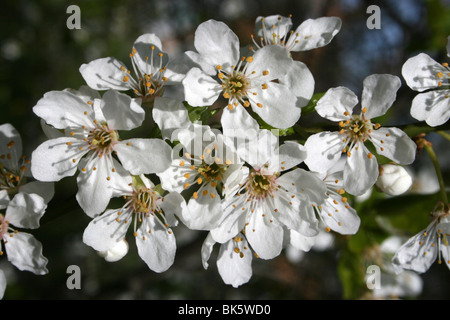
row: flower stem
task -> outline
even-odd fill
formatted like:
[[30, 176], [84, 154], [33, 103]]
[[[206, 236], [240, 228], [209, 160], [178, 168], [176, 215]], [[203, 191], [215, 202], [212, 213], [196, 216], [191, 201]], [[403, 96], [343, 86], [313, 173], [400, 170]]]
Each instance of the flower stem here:
[[441, 130], [442, 131], [437, 131], [437, 133], [446, 139], [450, 141], [450, 134], [445, 131]]
[[427, 141], [422, 145], [427, 152], [430, 157], [435, 169], [438, 179], [440, 187], [441, 196], [443, 201], [446, 208], [448, 208], [448, 201], [447, 194], [445, 189], [445, 185], [440, 166], [438, 160], [431, 143]]

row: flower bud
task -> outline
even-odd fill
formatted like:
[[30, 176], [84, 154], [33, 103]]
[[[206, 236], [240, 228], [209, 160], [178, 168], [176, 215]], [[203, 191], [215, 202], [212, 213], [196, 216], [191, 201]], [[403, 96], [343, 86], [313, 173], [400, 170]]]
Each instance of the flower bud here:
[[127, 254], [129, 247], [128, 242], [124, 239], [119, 242], [111, 249], [107, 250], [108, 251], [99, 252], [99, 255], [103, 257], [107, 262], [115, 262], [121, 259]]
[[380, 166], [380, 173], [376, 185], [381, 191], [389, 195], [394, 196], [399, 195], [407, 191], [411, 187], [412, 183], [412, 179], [408, 172], [401, 166], [392, 164], [385, 164]]

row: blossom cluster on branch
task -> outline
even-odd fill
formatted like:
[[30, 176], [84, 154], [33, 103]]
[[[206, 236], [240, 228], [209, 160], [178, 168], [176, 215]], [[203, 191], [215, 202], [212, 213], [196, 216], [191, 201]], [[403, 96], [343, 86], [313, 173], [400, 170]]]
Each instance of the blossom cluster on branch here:
[[[199, 258], [207, 269], [215, 244], [219, 246], [216, 265], [224, 283], [237, 287], [251, 280], [253, 258], [274, 259], [288, 246], [309, 252], [322, 230], [351, 236], [358, 232], [362, 219], [353, 207], [351, 199], [364, 194], [374, 186], [391, 196], [402, 194], [411, 186], [411, 178], [401, 166], [414, 163], [418, 143], [400, 128], [383, 126], [375, 121], [394, 105], [402, 81], [397, 75], [373, 74], [365, 77], [360, 99], [349, 89], [342, 86], [331, 88], [314, 100], [315, 83], [313, 75], [304, 62], [292, 59], [292, 52], [313, 50], [331, 42], [341, 29], [341, 20], [337, 17], [324, 17], [306, 20], [294, 30], [291, 18], [274, 15], [256, 19], [252, 45], [242, 46], [236, 34], [223, 22], [209, 20], [200, 24], [195, 32], [194, 51], [186, 51], [182, 61], [170, 60], [156, 34], [145, 34], [137, 37], [126, 64], [113, 57], [100, 58], [82, 65], [79, 70], [86, 83], [79, 88], [46, 92], [33, 108], [47, 137], [31, 154], [31, 160], [23, 156], [20, 134], [9, 124], [0, 125], [0, 210], [0, 234], [5, 250], [0, 252], [18, 269], [43, 274], [48, 273], [41, 243], [31, 235], [15, 228], [33, 229], [39, 227], [39, 222], [54, 194], [54, 182], [76, 176], [77, 190], [76, 201], [92, 220], [83, 232], [83, 242], [111, 261], [118, 261], [128, 253], [128, 239], [134, 238], [139, 255], [152, 271], [160, 273], [170, 268], [176, 258], [176, 226], [181, 223], [191, 230], [206, 231]], [[449, 88], [450, 69], [446, 63], [440, 65], [424, 53], [405, 61], [402, 73], [409, 87], [420, 92], [412, 102], [411, 115], [433, 127], [446, 123], [450, 115]], [[437, 257], [450, 267], [448, 239], [450, 229], [448, 204], [433, 210], [432, 221], [425, 231], [407, 241], [396, 253], [392, 261], [398, 272], [405, 268], [424, 273]], [[304, 133], [298, 123], [305, 110], [312, 106], [319, 116], [333, 123], [334, 131], [321, 130], [310, 133], [302, 142], [293, 134], [298, 130]], [[182, 88], [184, 100], [166, 95], [170, 86]], [[110, 199], [123, 197], [122, 207], [110, 208]], [[6, 288], [6, 278], [0, 269], [0, 296]], [[146, 138], [133, 136], [134, 132], [146, 132]], [[390, 164], [379, 163], [380, 157], [390, 159]]]

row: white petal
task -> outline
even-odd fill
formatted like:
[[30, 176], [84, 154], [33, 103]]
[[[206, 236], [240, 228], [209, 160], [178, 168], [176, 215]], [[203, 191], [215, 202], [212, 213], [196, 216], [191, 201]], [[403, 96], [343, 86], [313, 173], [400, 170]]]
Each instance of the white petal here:
[[98, 59], [92, 61], [87, 64], [82, 64], [79, 70], [83, 78], [90, 87], [97, 90], [106, 90], [110, 89], [121, 90], [126, 90], [130, 89], [130, 88], [127, 82], [123, 81], [125, 75], [127, 75], [126, 72], [121, 70], [121, 67], [125, 68], [123, 63], [116, 59], [112, 57], [107, 57]]
[[152, 271], [159, 273], [166, 271], [174, 263], [176, 248], [176, 242], [175, 237], [171, 229], [163, 228], [159, 223], [155, 221], [156, 217], [152, 216], [143, 220], [145, 221], [137, 231], [136, 242], [139, 255]]
[[79, 140], [75, 138], [67, 137], [60, 137], [62, 138], [52, 139], [47, 141], [38, 146], [32, 153], [31, 162], [31, 171], [35, 179], [42, 181], [58, 181], [65, 177], [74, 175], [77, 169], [77, 165], [80, 159], [90, 150], [86, 148], [85, 151], [79, 151], [77, 144]]
[[[207, 187], [201, 188], [198, 192], [198, 199], [191, 198], [188, 203], [188, 212], [189, 216], [185, 215], [182, 218], [184, 224], [191, 230], [210, 230], [216, 228], [224, 218], [224, 216], [221, 204], [221, 199], [215, 187], [213, 187], [208, 183]], [[207, 191], [206, 195], [201, 194], [203, 191]]]
[[249, 163], [252, 167], [257, 168], [261, 168], [272, 159], [273, 162], [276, 155], [277, 146], [279, 145], [279, 140], [271, 131], [267, 130], [259, 130], [258, 134], [253, 140], [238, 142], [238, 148], [237, 150], [239, 157]]
[[243, 213], [241, 209], [245, 203], [243, 197], [236, 196], [229, 199], [222, 204], [225, 218], [217, 228], [211, 230], [211, 234], [214, 240], [220, 243], [224, 243], [232, 238], [242, 231], [244, 227], [246, 222], [246, 218], [245, 213]]
[[299, 120], [301, 113], [301, 109], [296, 106], [297, 97], [293, 93], [290, 88], [281, 84], [273, 82], [269, 82], [266, 89], [259, 87], [254, 90], [257, 94], [256, 96], [249, 97], [253, 111], [259, 115], [264, 121], [273, 127], [283, 129], [291, 127]]
[[[150, 33], [146, 33], [138, 37], [134, 42], [133, 47], [137, 52], [132, 55], [132, 59], [133, 59], [138, 69], [141, 73], [150, 74], [154, 74], [159, 71], [160, 59], [162, 59], [161, 64], [162, 67], [165, 67], [168, 61], [168, 56], [162, 50], [162, 44], [160, 39], [154, 34]], [[162, 57], [158, 56], [162, 53]], [[153, 58], [153, 66], [151, 62]]]
[[266, 46], [256, 51], [253, 57], [253, 61], [247, 65], [247, 68], [245, 72], [246, 75], [252, 78], [257, 77], [258, 81], [263, 83], [282, 78], [293, 68], [299, 67], [289, 56], [287, 51], [283, 47], [271, 45], [272, 46]]
[[366, 147], [361, 143], [357, 143], [355, 147], [350, 150], [351, 155], [347, 159], [346, 165], [344, 169], [344, 189], [349, 193], [356, 196], [362, 195], [370, 189], [375, 183], [378, 177], [378, 164], [375, 156], [369, 157], [369, 153]]
[[402, 269], [406, 269], [415, 271], [419, 273], [423, 273], [427, 271], [437, 258], [438, 254], [437, 246], [432, 246], [434, 239], [436, 236], [435, 230], [436, 224], [432, 223], [427, 229], [420, 232], [411, 238], [398, 249], [393, 258], [392, 262], [397, 270]]
[[307, 151], [307, 157], [304, 161], [311, 171], [325, 172], [338, 162], [341, 157], [343, 149], [346, 145], [341, 136], [338, 132], [320, 132], [309, 137], [304, 145]]
[[[22, 156], [22, 141], [19, 133], [11, 124], [8, 123], [0, 125], [0, 155], [8, 155], [6, 154], [16, 155], [17, 159], [15, 159], [16, 164], [20, 160], [17, 158]], [[13, 169], [9, 165], [8, 168]]]
[[[84, 231], [83, 236], [83, 241], [86, 245], [90, 246], [95, 250], [101, 252], [105, 252], [112, 249], [124, 239], [127, 231], [131, 223], [131, 217], [123, 212], [120, 216], [118, 214], [122, 209], [116, 209], [112, 210], [108, 210], [101, 215], [94, 218], [88, 225]], [[129, 217], [130, 221], [125, 222]], [[119, 222], [115, 220], [119, 218]]]
[[116, 130], [130, 130], [139, 127], [145, 119], [145, 113], [140, 104], [140, 99], [133, 99], [125, 94], [110, 90], [105, 93], [101, 101], [101, 109], [106, 121], [110, 127]]
[[6, 289], [7, 281], [6, 277], [3, 271], [1, 269], [0, 272], [0, 300], [3, 299], [4, 293]]
[[173, 132], [179, 129], [183, 129], [188, 128], [191, 124], [186, 107], [183, 104], [183, 102], [177, 99], [166, 98], [162, 97], [155, 98], [152, 114], [153, 118], [156, 123], [160, 129], [162, 134], [163, 139], [169, 139], [173, 142], [174, 140], [172, 136]]
[[294, 93], [297, 98], [296, 105], [299, 108], [306, 106], [314, 93], [315, 81], [312, 74], [308, 68], [305, 64], [299, 61], [294, 61], [291, 67], [285, 75], [279, 78], [279, 83], [280, 83], [288, 87], [290, 91]]
[[239, 58], [239, 40], [236, 35], [225, 23], [213, 20], [208, 20], [208, 21], [201, 23], [198, 27], [195, 32], [194, 45], [198, 52], [210, 65], [215, 66], [220, 65], [224, 68], [227, 69], [238, 62]]
[[437, 88], [440, 80], [436, 75], [440, 72], [444, 73], [449, 72], [441, 64], [437, 62], [428, 55], [424, 53], [421, 53], [407, 60], [402, 67], [402, 74], [408, 86], [413, 90], [421, 92], [433, 88]]
[[45, 203], [51, 202], [50, 201], [54, 195], [54, 183], [50, 183], [37, 181], [32, 181], [20, 187], [19, 191], [24, 193], [31, 194], [36, 194], [42, 197]]
[[251, 265], [252, 261], [252, 253], [244, 237], [241, 235], [241, 241], [237, 242], [233, 239], [220, 246], [219, 254], [217, 260], [217, 268], [225, 284], [231, 285], [235, 288], [239, 287], [239, 286], [248, 282], [252, 276], [252, 269]]
[[209, 232], [208, 234], [204, 241], [202, 245], [201, 252], [201, 254], [202, 264], [205, 270], [209, 267], [208, 261], [211, 255], [213, 248], [213, 247], [216, 242], [213, 238]]
[[418, 94], [413, 100], [411, 108], [411, 116], [420, 121], [425, 121], [428, 125], [433, 127], [441, 125], [447, 122], [450, 117], [450, 100], [448, 97], [450, 93], [450, 90], [436, 90]]
[[[273, 222], [271, 223], [267, 212], [256, 209], [250, 218], [249, 224], [245, 228], [245, 232], [247, 240], [257, 255], [263, 259], [273, 259], [281, 253], [283, 242], [283, 228], [277, 223]], [[261, 216], [265, 213], [265, 217]]]
[[214, 65], [210, 64], [210, 62], [204, 57], [200, 54], [196, 52], [190, 51], [186, 51], [185, 54], [190, 60], [189, 63], [194, 65], [190, 67], [197, 67], [199, 68], [208, 75], [211, 76], [215, 76], [217, 72], [217, 71]]
[[[180, 159], [175, 159], [167, 169], [162, 172], [158, 173], [157, 174], [160, 179], [162, 188], [168, 191], [183, 192], [185, 183], [193, 183], [194, 175], [196, 175], [198, 171], [191, 170], [189, 165], [184, 161]], [[189, 173], [191, 180], [186, 180], [185, 175]], [[180, 165], [181, 162], [184, 165]]]
[[102, 157], [98, 157], [88, 162], [84, 158], [80, 165], [80, 167], [87, 170], [81, 170], [77, 177], [78, 191], [76, 195], [76, 198], [80, 206], [88, 216], [93, 217], [98, 214], [99, 214], [105, 210], [113, 193], [113, 189], [110, 181], [114, 179], [115, 173], [111, 171], [113, 166], [111, 160], [104, 156]]
[[350, 118], [353, 112], [353, 108], [355, 107], [358, 102], [357, 96], [349, 89], [345, 87], [330, 88], [323, 97], [318, 100], [316, 107], [316, 111], [320, 116], [332, 121], [344, 121]]
[[134, 175], [156, 173], [162, 172], [167, 169], [171, 162], [171, 155], [172, 151], [169, 145], [164, 140], [158, 139], [145, 139], [136, 138], [132, 139], [126, 140], [117, 143], [114, 148], [124, 168]]
[[235, 141], [236, 148], [243, 141], [247, 139], [251, 140], [255, 138], [260, 129], [258, 123], [244, 108], [244, 107], [239, 104], [231, 110], [228, 108], [224, 108], [221, 118], [221, 123], [223, 128], [223, 132], [224, 136], [229, 137]]
[[303, 199], [307, 198], [312, 203], [319, 205], [324, 202], [324, 196], [327, 190], [325, 183], [313, 173], [299, 168], [298, 169], [292, 170], [282, 175], [277, 179], [277, 183], [281, 184], [284, 188], [296, 194], [300, 195]]
[[360, 217], [357, 215], [356, 210], [349, 206], [347, 202], [343, 201], [342, 197], [335, 195], [331, 195], [323, 205], [320, 211], [321, 216], [325, 224], [332, 230], [341, 234], [346, 235], [356, 234], [359, 228], [361, 221]]
[[[316, 19], [309, 19], [304, 21], [291, 36], [286, 46], [288, 47], [292, 44], [291, 51], [305, 51], [321, 47], [327, 45], [340, 30], [342, 23], [341, 19], [337, 17], [321, 17]], [[299, 42], [294, 44], [293, 41], [297, 41]], [[298, 32], [298, 38], [296, 35]]]
[[185, 93], [185, 100], [192, 106], [208, 106], [213, 104], [217, 100], [219, 96], [222, 91], [221, 85], [215, 80], [201, 70], [194, 67], [188, 72], [182, 82], [184, 87]]
[[285, 17], [278, 15], [272, 15], [265, 17], [258, 16], [255, 22], [255, 34], [259, 37], [267, 38], [268, 39], [272, 39], [274, 33], [281, 38], [287, 36], [292, 27], [292, 21], [290, 17]]
[[36, 194], [18, 193], [14, 197], [9, 204], [6, 213], [5, 218], [13, 225], [17, 227], [31, 229], [35, 229], [39, 227], [39, 222], [40, 218], [44, 215], [47, 206], [42, 197]]
[[380, 128], [377, 130], [372, 131], [371, 136], [372, 141], [376, 147], [377, 153], [386, 157], [400, 164], [405, 165], [411, 164], [415, 159], [416, 152], [417, 146], [415, 142], [405, 133], [401, 129], [395, 128]]
[[48, 260], [42, 255], [42, 244], [30, 234], [22, 232], [7, 235], [7, 241], [5, 241], [5, 246], [8, 260], [21, 271], [29, 271], [35, 273], [33, 274], [42, 275], [48, 273], [46, 267]]
[[186, 216], [188, 211], [187, 205], [185, 200], [181, 194], [177, 192], [171, 192], [163, 197], [163, 201], [159, 204], [164, 213], [164, 216], [167, 224], [171, 226], [176, 226], [178, 223], [177, 217]]
[[279, 172], [288, 170], [298, 165], [306, 159], [307, 155], [306, 148], [300, 144], [296, 142], [292, 141], [285, 141], [279, 148], [275, 153], [274, 159], [270, 161], [269, 171], [275, 172]]
[[33, 108], [33, 112], [38, 116], [43, 119], [49, 124], [58, 129], [78, 127], [86, 126], [91, 128], [92, 124], [91, 117], [93, 113], [92, 107], [84, 101], [78, 96], [67, 91], [52, 91], [46, 93], [37, 103]]
[[384, 115], [386, 112], [392, 105], [396, 98], [396, 94], [401, 85], [400, 79], [396, 76], [385, 74], [374, 74], [365, 78], [363, 83], [364, 87], [362, 92], [361, 103], [362, 109], [367, 108], [367, 112], [364, 114], [367, 119], [370, 119]]
[[316, 237], [307, 237], [298, 232], [297, 232], [293, 230], [289, 230], [288, 232], [289, 238], [289, 244], [296, 248], [296, 249], [307, 252], [312, 248], [315, 242]]

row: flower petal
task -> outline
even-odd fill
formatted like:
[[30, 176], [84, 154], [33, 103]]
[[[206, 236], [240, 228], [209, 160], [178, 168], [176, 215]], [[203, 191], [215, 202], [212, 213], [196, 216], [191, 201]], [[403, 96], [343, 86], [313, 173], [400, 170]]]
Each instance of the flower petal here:
[[400, 129], [394, 127], [392, 128], [382, 128], [372, 131], [371, 136], [371, 140], [376, 147], [377, 153], [386, 157], [400, 164], [405, 165], [411, 164], [415, 159], [416, 152], [417, 146], [415, 142], [405, 133]]
[[0, 300], [3, 299], [4, 293], [6, 289], [7, 284], [7, 280], [5, 275], [3, 271], [1, 269], [0, 271]]
[[131, 57], [134, 61], [141, 74], [156, 74], [160, 70], [159, 66], [165, 67], [168, 62], [168, 55], [162, 51], [162, 44], [160, 39], [154, 34], [150, 33], [146, 33], [139, 36], [134, 42], [133, 47], [136, 51]]
[[253, 111], [259, 115], [264, 121], [273, 127], [283, 129], [291, 127], [300, 119], [301, 109], [296, 106], [297, 98], [288, 86], [273, 82], [268, 82], [266, 89], [259, 87], [254, 90], [257, 94], [256, 96], [249, 97]]
[[331, 195], [325, 202], [322, 206], [322, 209], [320, 210], [320, 214], [324, 223], [332, 230], [341, 234], [346, 235], [356, 234], [359, 228], [361, 221], [360, 217], [357, 215], [356, 210], [349, 206], [347, 202], [343, 198], [336, 195]]
[[256, 51], [253, 57], [253, 61], [246, 66], [245, 74], [251, 78], [256, 77], [258, 81], [263, 83], [282, 78], [292, 69], [300, 66], [290, 58], [284, 47], [272, 45], [270, 46], [266, 46]]
[[370, 189], [375, 183], [378, 177], [378, 164], [375, 156], [371, 156], [365, 146], [361, 143], [358, 143], [349, 151], [351, 155], [348, 158], [344, 170], [344, 189], [349, 193], [356, 196], [362, 195]]
[[80, 151], [76, 145], [79, 141], [78, 139], [70, 137], [62, 137], [60, 138], [52, 139], [44, 142], [40, 145], [32, 152], [31, 165], [31, 171], [35, 179], [42, 181], [58, 181], [65, 177], [74, 175], [77, 169], [77, 165], [80, 160], [89, 150]]
[[420, 121], [425, 121], [430, 126], [435, 127], [443, 124], [447, 122], [450, 117], [450, 99], [448, 98], [450, 94], [450, 90], [436, 90], [418, 94], [413, 100], [411, 108], [411, 116]]
[[353, 108], [358, 104], [358, 99], [356, 95], [349, 89], [345, 87], [338, 87], [329, 89], [322, 98], [320, 98], [315, 108], [318, 114], [322, 117], [332, 121], [344, 121], [350, 118], [353, 113]]
[[82, 64], [79, 69], [82, 76], [88, 85], [90, 87], [96, 90], [107, 90], [111, 89], [118, 90], [129, 90], [130, 88], [128, 84], [123, 77], [127, 75], [125, 65], [120, 61], [112, 57], [107, 57], [94, 60], [86, 64]]
[[300, 233], [293, 230], [288, 230], [289, 242], [290, 246], [291, 245], [298, 250], [305, 251], [303, 252], [308, 252], [312, 248], [315, 243], [316, 237], [307, 237]]
[[437, 62], [428, 55], [424, 53], [421, 53], [409, 59], [402, 65], [402, 74], [408, 86], [413, 90], [421, 92], [430, 89], [438, 87], [440, 79], [437, 76], [439, 72], [445, 73], [449, 72], [441, 64]]
[[370, 119], [384, 115], [386, 112], [392, 105], [396, 98], [396, 94], [401, 85], [401, 80], [396, 76], [385, 74], [374, 74], [365, 78], [363, 84], [364, 87], [362, 92], [361, 103], [362, 108], [368, 108], [364, 115], [368, 119]]
[[167, 169], [171, 162], [172, 151], [169, 145], [164, 140], [158, 139], [147, 139], [135, 138], [118, 142], [114, 148], [117, 153], [117, 155], [124, 168], [134, 175], [156, 173], [162, 172]]
[[51, 183], [36, 181], [32, 181], [20, 187], [19, 192], [21, 192], [29, 194], [36, 194], [43, 198], [44, 202], [47, 203], [53, 198], [54, 194], [54, 185], [55, 184]]
[[314, 93], [315, 81], [312, 74], [308, 68], [305, 64], [299, 61], [294, 61], [291, 67], [286, 74], [278, 79], [280, 83], [288, 87], [290, 91], [294, 93], [297, 98], [296, 105], [299, 109], [307, 105]]
[[420, 232], [411, 238], [398, 249], [393, 258], [392, 261], [397, 272], [402, 269], [412, 270], [419, 273], [423, 273], [427, 271], [437, 258], [438, 254], [438, 247], [434, 245], [433, 236], [436, 237], [436, 224], [434, 221], [427, 229]]
[[219, 96], [222, 91], [221, 85], [215, 80], [201, 70], [194, 67], [188, 72], [182, 82], [184, 87], [185, 93], [185, 100], [192, 106], [208, 106], [213, 104], [217, 100]]
[[80, 162], [80, 172], [77, 177], [78, 191], [76, 195], [76, 198], [80, 206], [88, 216], [93, 217], [105, 210], [113, 194], [113, 190], [111, 180], [114, 180], [116, 173], [111, 171], [113, 167], [111, 160], [104, 156], [100, 157], [96, 156], [97, 157], [90, 161], [86, 159]]
[[220, 64], [225, 69], [231, 68], [232, 65], [236, 65], [239, 59], [239, 39], [235, 33], [223, 22], [217, 21], [211, 19], [199, 25], [195, 32], [194, 45], [198, 53], [211, 65], [215, 67]]
[[191, 124], [189, 117], [188, 112], [182, 101], [176, 99], [157, 97], [154, 103], [152, 114], [154, 120], [160, 129], [162, 134], [163, 139], [168, 139], [173, 142], [175, 140], [172, 135], [176, 130], [180, 129], [184, 129], [188, 128]]
[[292, 19], [289, 17], [285, 17], [278, 15], [273, 15], [265, 17], [258, 16], [255, 22], [255, 33], [258, 37], [266, 39], [272, 39], [274, 32], [278, 37], [282, 38], [288, 35], [292, 27]]
[[47, 206], [42, 197], [36, 194], [30, 194], [19, 192], [21, 193], [16, 194], [9, 204], [6, 213], [5, 218], [13, 225], [20, 228], [35, 229], [39, 227], [39, 222], [40, 218], [44, 215]]
[[249, 219], [249, 223], [245, 228], [245, 233], [247, 240], [257, 255], [263, 259], [270, 259], [274, 258], [280, 254], [283, 246], [283, 228], [271, 218], [271, 213], [262, 211], [262, 208], [257, 208], [254, 213], [252, 213]]
[[[112, 249], [125, 238], [128, 229], [131, 224], [131, 217], [121, 212], [121, 209], [116, 209], [112, 210], [108, 210], [101, 215], [94, 218], [88, 225], [84, 231], [83, 236], [83, 242], [97, 251], [101, 252], [105, 252]], [[130, 221], [125, 222], [130, 217]]]
[[220, 246], [220, 248], [217, 260], [217, 266], [219, 273], [225, 284], [231, 285], [236, 288], [248, 282], [252, 276], [252, 254], [247, 242], [242, 234], [239, 235], [239, 242], [233, 239]]
[[116, 91], [110, 90], [105, 93], [101, 101], [100, 107], [104, 117], [110, 127], [116, 130], [130, 130], [139, 127], [145, 119], [145, 112], [140, 105], [140, 99], [133, 99], [127, 95]]
[[[198, 191], [198, 198], [191, 198], [188, 203], [188, 215], [184, 215], [182, 218], [183, 223], [191, 230], [210, 230], [216, 228], [224, 218], [223, 212], [221, 204], [221, 199], [215, 187], [213, 187], [209, 184]], [[204, 191], [207, 195], [202, 195]]]
[[49, 124], [58, 129], [72, 128], [86, 126], [91, 128], [92, 124], [91, 117], [93, 113], [93, 108], [81, 98], [73, 93], [66, 91], [51, 91], [44, 94], [43, 98], [41, 98], [33, 108], [33, 112], [38, 116], [43, 119]]
[[144, 220], [140, 228], [137, 230], [136, 243], [139, 255], [152, 271], [159, 273], [166, 271], [174, 262], [176, 250], [176, 242], [175, 237], [171, 229], [162, 228], [161, 224], [155, 221], [156, 217], [150, 216]]
[[309, 19], [300, 24], [299, 26], [290, 38], [286, 46], [292, 51], [305, 51], [321, 47], [327, 45], [340, 30], [342, 23], [341, 19], [338, 17], [322, 17], [315, 19]]
[[318, 172], [325, 172], [338, 162], [341, 157], [345, 144], [338, 132], [322, 132], [313, 135], [308, 138], [305, 144], [305, 147], [307, 151], [307, 157], [304, 161], [310, 170]]
[[42, 275], [48, 273], [46, 266], [48, 262], [47, 258], [44, 257], [42, 253], [42, 245], [33, 235], [22, 232], [11, 234], [9, 234], [7, 241], [4, 242], [8, 260], [21, 271], [29, 271], [37, 275]]
[[209, 232], [202, 245], [201, 252], [201, 254], [202, 264], [205, 270], [209, 267], [208, 261], [211, 255], [214, 245], [216, 242], [213, 238]]

